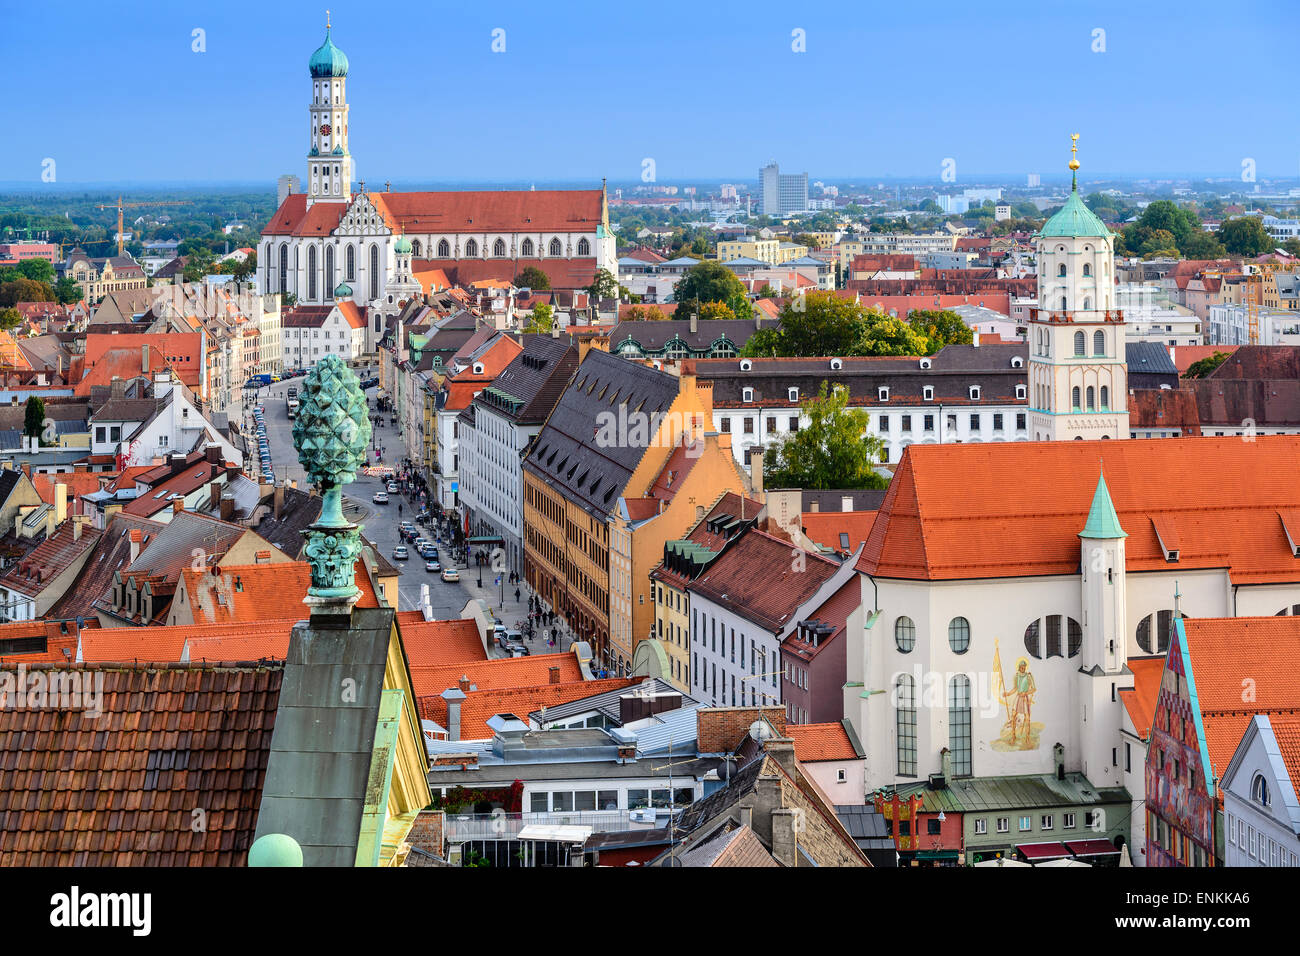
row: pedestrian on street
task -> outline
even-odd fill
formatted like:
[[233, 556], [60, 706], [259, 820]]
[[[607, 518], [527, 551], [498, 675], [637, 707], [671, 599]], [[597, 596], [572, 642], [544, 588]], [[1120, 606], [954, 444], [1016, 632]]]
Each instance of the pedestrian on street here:
[[517, 603], [520, 599], [520, 591], [517, 587], [515, 590], [515, 599]]

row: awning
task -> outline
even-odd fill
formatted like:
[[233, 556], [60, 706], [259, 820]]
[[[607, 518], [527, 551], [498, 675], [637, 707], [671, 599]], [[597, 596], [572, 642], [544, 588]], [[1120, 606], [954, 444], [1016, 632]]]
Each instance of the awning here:
[[1016, 850], [1030, 862], [1037, 862], [1068, 857], [1070, 853], [1066, 846], [1058, 842], [1018, 844]]
[[468, 543], [473, 544], [481, 544], [504, 543], [502, 538], [498, 536], [480, 536], [478, 537], [471, 537], [468, 539]]
[[1074, 856], [1079, 857], [1119, 855], [1120, 850], [1107, 840], [1098, 838], [1083, 840], [1067, 841], [1065, 845]]
[[956, 859], [959, 851], [955, 850], [925, 851], [924, 850], [915, 852], [915, 859], [922, 860], [933, 860]]

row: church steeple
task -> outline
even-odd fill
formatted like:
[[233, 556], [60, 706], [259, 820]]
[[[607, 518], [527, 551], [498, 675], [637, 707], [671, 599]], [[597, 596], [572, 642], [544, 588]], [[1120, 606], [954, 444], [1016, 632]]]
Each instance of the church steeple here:
[[308, 156], [308, 205], [320, 201], [350, 202], [352, 161], [348, 148], [348, 107], [346, 99], [346, 79], [349, 66], [347, 57], [332, 41], [328, 10], [325, 40], [309, 59], [309, 72], [312, 79], [312, 102], [309, 108], [311, 140]]

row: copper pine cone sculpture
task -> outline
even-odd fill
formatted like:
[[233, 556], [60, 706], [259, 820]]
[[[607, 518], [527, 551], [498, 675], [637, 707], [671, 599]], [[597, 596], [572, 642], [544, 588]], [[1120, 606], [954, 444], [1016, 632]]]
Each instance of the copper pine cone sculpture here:
[[293, 440], [303, 467], [316, 486], [323, 490], [348, 484], [355, 480], [357, 470], [366, 460], [366, 453], [372, 431], [365, 398], [357, 377], [339, 356], [330, 355], [317, 362], [304, 381], [300, 397], [300, 407], [293, 429]]

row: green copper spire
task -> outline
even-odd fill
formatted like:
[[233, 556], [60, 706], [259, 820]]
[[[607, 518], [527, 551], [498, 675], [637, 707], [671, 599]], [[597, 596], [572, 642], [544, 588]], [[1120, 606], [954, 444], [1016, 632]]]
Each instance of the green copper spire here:
[[360, 550], [359, 526], [347, 522], [341, 509], [342, 486], [355, 480], [357, 469], [365, 462], [371, 430], [367, 406], [357, 378], [340, 357], [330, 354], [317, 363], [305, 379], [300, 393], [300, 407], [292, 432], [301, 465], [324, 498], [319, 519], [304, 534], [308, 541], [305, 550], [311, 569], [311, 583], [305, 603], [313, 606], [313, 613], [349, 613], [359, 596], [353, 569]]
[[1121, 527], [1104, 479], [1104, 474], [1100, 474], [1098, 483], [1085, 527], [1079, 534], [1081, 538], [1102, 540], [1128, 537], [1126, 533]]

